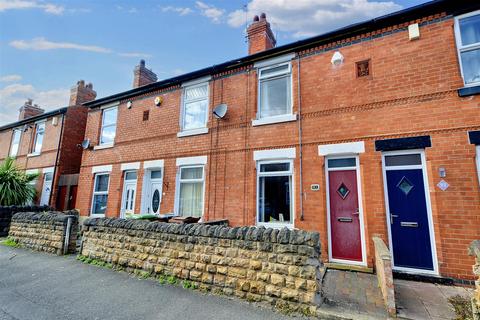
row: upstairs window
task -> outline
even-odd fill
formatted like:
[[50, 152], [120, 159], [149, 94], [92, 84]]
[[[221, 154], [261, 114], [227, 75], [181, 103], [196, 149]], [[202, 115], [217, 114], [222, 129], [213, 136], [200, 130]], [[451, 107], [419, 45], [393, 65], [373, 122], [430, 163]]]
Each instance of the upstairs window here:
[[183, 101], [182, 114], [181, 127], [182, 131], [185, 131], [198, 129], [205, 128], [207, 123], [208, 117], [208, 83], [201, 83], [203, 84], [189, 86], [184, 88], [183, 93]]
[[259, 104], [258, 119], [292, 114], [292, 103], [291, 70], [291, 63], [284, 63], [259, 69]]
[[456, 41], [460, 63], [462, 75], [466, 86], [480, 85], [480, 11], [473, 12], [456, 17], [455, 24]]
[[40, 122], [35, 125], [35, 132], [33, 144], [32, 153], [36, 154], [40, 154], [42, 147], [45, 131], [45, 122]]
[[21, 129], [14, 129], [13, 131], [11, 144], [9, 156], [12, 157], [16, 157], [18, 153], [19, 146], [21, 135]]
[[100, 145], [106, 145], [113, 144], [115, 137], [116, 133], [117, 115], [117, 106], [112, 108], [104, 109], [102, 115], [102, 123], [100, 139]]

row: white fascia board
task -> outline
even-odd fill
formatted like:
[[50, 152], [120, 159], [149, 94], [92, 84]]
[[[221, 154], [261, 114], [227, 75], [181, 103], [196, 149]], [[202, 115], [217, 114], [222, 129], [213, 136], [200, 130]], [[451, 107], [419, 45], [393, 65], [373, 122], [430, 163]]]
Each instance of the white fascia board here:
[[92, 167], [92, 173], [110, 172], [112, 171], [112, 165], [104, 165], [102, 166], [96, 166]]
[[122, 163], [121, 166], [121, 171], [132, 170], [136, 170], [140, 169], [140, 162], [134, 162], [130, 163]]
[[320, 156], [336, 155], [347, 154], [359, 154], [365, 152], [365, 145], [363, 141], [358, 141], [360, 142], [355, 142], [335, 144], [319, 145], [318, 150]]
[[254, 68], [260, 68], [269, 66], [285, 62], [289, 62], [290, 61], [295, 57], [295, 53], [291, 53], [289, 54], [288, 54], [273, 58], [267, 60], [263, 60], [255, 63], [254, 66]]
[[203, 77], [186, 82], [183, 83], [182, 82], [181, 87], [186, 87], [195, 85], [203, 83], [210, 81], [212, 77], [210, 76], [207, 76]]
[[162, 158], [161, 160], [157, 160], [145, 161], [143, 165], [144, 169], [159, 168], [163, 168], [164, 166], [164, 161]]
[[43, 173], [53, 173], [54, 171], [54, 167], [51, 167], [47, 168], [43, 168]]
[[29, 169], [24, 172], [27, 174], [37, 174], [39, 173], [39, 169]]
[[195, 165], [205, 165], [207, 162], [207, 156], [197, 156], [195, 157], [191, 157], [177, 158], [176, 161], [176, 166]]
[[279, 159], [295, 159], [296, 157], [296, 148], [284, 148], [286, 149], [282, 149], [264, 150], [254, 151], [254, 160], [256, 161], [260, 160]]

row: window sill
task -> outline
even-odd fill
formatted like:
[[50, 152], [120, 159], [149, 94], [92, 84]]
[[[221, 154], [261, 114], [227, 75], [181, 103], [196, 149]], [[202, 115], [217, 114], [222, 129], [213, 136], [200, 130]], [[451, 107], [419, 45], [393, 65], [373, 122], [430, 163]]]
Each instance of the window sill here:
[[40, 155], [42, 153], [31, 153], [26, 155], [28, 156], [26, 157], [35, 157]]
[[290, 115], [285, 115], [270, 117], [259, 119], [252, 120], [252, 126], [256, 126], [272, 124], [279, 123], [288, 122], [297, 120], [297, 114], [288, 114]]
[[475, 85], [477, 86], [464, 87], [457, 90], [459, 98], [460, 97], [465, 97], [469, 96], [476, 95], [480, 94], [480, 85]]
[[294, 224], [292, 223], [283, 223], [265, 222], [257, 222], [257, 226], [264, 226], [265, 228], [282, 229], [285, 227], [289, 229], [294, 229]]
[[207, 134], [209, 130], [208, 128], [198, 128], [200, 129], [196, 129], [179, 132], [177, 133], [177, 137], [184, 137], [196, 135]]
[[104, 218], [105, 216], [105, 214], [90, 214], [90, 218]]
[[111, 148], [115, 145], [112, 143], [108, 143], [110, 144], [105, 144], [94, 146], [93, 150], [99, 150]]

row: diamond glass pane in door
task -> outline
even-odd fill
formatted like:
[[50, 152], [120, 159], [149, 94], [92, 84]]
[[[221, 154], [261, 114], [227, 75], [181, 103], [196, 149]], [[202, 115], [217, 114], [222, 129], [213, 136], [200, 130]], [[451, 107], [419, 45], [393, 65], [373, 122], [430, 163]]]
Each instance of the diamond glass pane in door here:
[[338, 194], [343, 198], [341, 199], [345, 199], [349, 193], [349, 191], [347, 187], [346, 187], [344, 183], [342, 183], [337, 190]]
[[406, 195], [408, 195], [413, 188], [414, 186], [404, 175], [397, 185], [398, 188]]

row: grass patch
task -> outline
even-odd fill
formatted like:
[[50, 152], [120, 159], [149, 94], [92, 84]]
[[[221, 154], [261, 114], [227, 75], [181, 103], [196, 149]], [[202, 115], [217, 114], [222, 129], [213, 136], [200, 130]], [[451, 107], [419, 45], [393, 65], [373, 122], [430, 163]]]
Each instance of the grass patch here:
[[8, 238], [0, 242], [0, 244], [4, 245], [5, 246], [16, 248], [20, 247], [21, 245], [15, 241], [15, 240], [11, 238]]
[[456, 295], [449, 298], [448, 299], [449, 302], [453, 307], [455, 311], [456, 316], [455, 320], [473, 320], [473, 312], [471, 303], [470, 299], [464, 297], [459, 295]]
[[182, 283], [182, 287], [186, 289], [190, 289], [194, 290], [198, 288], [198, 286], [192, 282], [188, 280], [183, 280]]

